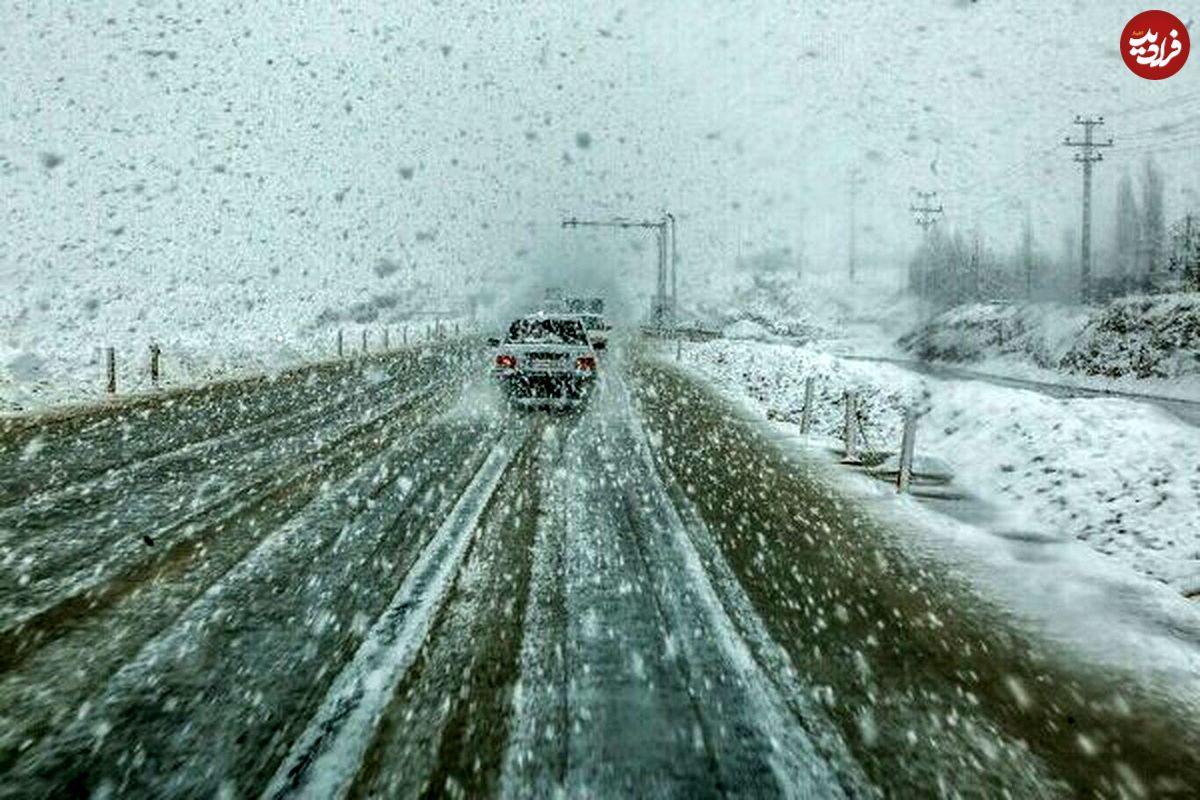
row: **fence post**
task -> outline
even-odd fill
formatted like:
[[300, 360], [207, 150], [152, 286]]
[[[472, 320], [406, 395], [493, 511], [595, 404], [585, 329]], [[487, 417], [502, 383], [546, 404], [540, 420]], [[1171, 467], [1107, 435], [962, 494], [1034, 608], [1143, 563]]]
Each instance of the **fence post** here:
[[681, 357], [682, 349], [681, 339], [676, 338], [676, 346], [675, 359], [677, 362], [681, 361]]
[[342, 329], [338, 329], [337, 334], [337, 356], [339, 359], [343, 357], [344, 350], [343, 341], [343, 333]]
[[407, 345], [408, 341], [408, 326], [406, 322], [402, 328], [402, 345]]
[[800, 430], [803, 435], [809, 433], [811, 425], [814, 387], [815, 378], [810, 376], [805, 381], [804, 398], [801, 419]]
[[905, 412], [897, 478], [897, 491], [903, 493], [908, 491], [911, 479], [915, 442], [916, 415], [912, 407], [907, 407]]
[[368, 350], [368, 332], [365, 327], [362, 331], [362, 344], [361, 351], [363, 355], [367, 354]]
[[454, 333], [455, 337], [459, 337], [459, 323], [455, 321], [454, 329]]
[[152, 386], [157, 388], [159, 382], [160, 372], [160, 358], [161, 348], [156, 342], [150, 345], [150, 374]]
[[390, 334], [389, 336], [390, 331], [389, 327], [385, 326], [383, 330], [383, 349], [386, 353], [390, 348]]
[[106, 358], [106, 390], [108, 394], [115, 394], [117, 386], [115, 355], [115, 347], [109, 346], [105, 348]]
[[844, 437], [845, 454], [842, 463], [853, 464], [860, 463], [857, 453], [858, 425], [857, 420], [857, 393], [850, 391], [845, 391], [845, 412]]

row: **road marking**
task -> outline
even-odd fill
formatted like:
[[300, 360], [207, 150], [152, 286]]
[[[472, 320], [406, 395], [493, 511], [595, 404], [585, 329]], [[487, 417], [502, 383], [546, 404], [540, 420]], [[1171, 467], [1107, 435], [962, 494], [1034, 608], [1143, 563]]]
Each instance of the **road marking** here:
[[360, 646], [352, 661], [342, 670], [304, 733], [299, 737], [263, 793], [264, 798], [298, 797], [327, 798], [344, 796], [359, 769], [377, 725], [396, 688], [414, 660], [450, 590], [483, 511], [519, 447], [519, 439], [511, 439], [495, 447]]

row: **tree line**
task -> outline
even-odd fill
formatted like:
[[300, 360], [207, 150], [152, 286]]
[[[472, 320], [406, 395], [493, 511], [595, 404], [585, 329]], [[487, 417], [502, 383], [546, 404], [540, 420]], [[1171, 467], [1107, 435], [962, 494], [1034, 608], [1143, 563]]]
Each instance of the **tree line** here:
[[[1063, 228], [1061, 252], [1052, 254], [1035, 243], [1028, 214], [1013, 247], [1003, 252], [988, 244], [978, 227], [967, 233], [938, 224], [929, 227], [922, 243], [910, 261], [908, 279], [910, 290], [940, 307], [985, 301], [1046, 300], [1079, 301], [1081, 289], [1077, 230], [1072, 227]], [[1189, 212], [1168, 224], [1165, 213], [1163, 172], [1151, 159], [1145, 160], [1137, 180], [1127, 171], [1117, 185], [1115, 216], [1110, 222], [1096, 218], [1093, 224], [1093, 264], [1089, 300], [1102, 301], [1131, 294], [1200, 290], [1200, 215]]]

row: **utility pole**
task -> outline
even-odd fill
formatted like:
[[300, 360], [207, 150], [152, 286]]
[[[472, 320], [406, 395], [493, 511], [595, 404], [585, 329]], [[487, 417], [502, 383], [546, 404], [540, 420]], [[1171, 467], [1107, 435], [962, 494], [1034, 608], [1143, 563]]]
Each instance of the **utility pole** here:
[[593, 227], [601, 227], [625, 229], [634, 228], [650, 229], [655, 231], [658, 257], [656, 280], [656, 290], [652, 303], [651, 316], [652, 322], [656, 328], [665, 328], [667, 322], [674, 323], [674, 312], [676, 306], [674, 264], [668, 265], [668, 259], [673, 262], [675, 249], [674, 236], [675, 223], [672, 215], [668, 213], [660, 220], [633, 220], [625, 218], [617, 218], [606, 220], [583, 220], [571, 218], [562, 221], [562, 228]]
[[[938, 194], [932, 191], [916, 191], [917, 202], [910, 204], [910, 210], [915, 216], [914, 221], [922, 230], [924, 241], [928, 243], [930, 227], [936, 223], [938, 215], [944, 212], [943, 204], [931, 205]], [[928, 265], [923, 263], [920, 266], [919, 294], [923, 302], [927, 299], [928, 287], [927, 283]]]
[[673, 214], [666, 212], [665, 217], [669, 222], [670, 248], [671, 304], [671, 317], [674, 325], [678, 323], [677, 278], [677, 262], [678, 258], [676, 247], [676, 221]]
[[1062, 145], [1079, 149], [1074, 154], [1074, 160], [1082, 164], [1083, 170], [1082, 221], [1081, 246], [1081, 296], [1084, 303], [1091, 298], [1091, 209], [1092, 167], [1094, 163], [1103, 160], [1103, 155], [1097, 148], [1114, 146], [1111, 137], [1105, 142], [1097, 142], [1094, 138], [1094, 128], [1104, 124], [1103, 117], [1085, 118], [1077, 115], [1073, 124], [1084, 126], [1084, 141], [1076, 141], [1066, 136]]

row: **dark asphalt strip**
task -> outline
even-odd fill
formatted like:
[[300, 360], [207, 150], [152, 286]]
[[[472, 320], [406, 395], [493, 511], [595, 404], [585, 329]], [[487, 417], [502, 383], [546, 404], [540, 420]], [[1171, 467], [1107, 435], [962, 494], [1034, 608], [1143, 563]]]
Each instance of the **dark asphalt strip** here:
[[397, 687], [381, 719], [349, 793], [351, 797], [397, 797], [490, 796], [496, 794], [510, 722], [512, 696], [517, 680], [532, 557], [531, 552], [539, 510], [538, 449], [545, 420], [535, 419], [522, 435], [526, 438], [486, 507], [463, 565], [418, 657]]
[[28, 495], [53, 490], [109, 473], [239, 428], [247, 428], [285, 412], [325, 402], [335, 393], [361, 387], [364, 374], [378, 369], [394, 377], [428, 375], [431, 356], [414, 357], [399, 353], [374, 359], [321, 364], [285, 372], [277, 376], [215, 384], [143, 397], [66, 414], [0, 419], [0, 508], [24, 500]]
[[[327, 477], [362, 460], [366, 453], [362, 447], [375, 437], [375, 450], [388, 442], [379, 439], [377, 434], [395, 424], [394, 414], [429, 401], [441, 388], [434, 386], [347, 428], [342, 434], [305, 453], [292, 463], [270, 463], [252, 480], [237, 487], [220, 503], [214, 503], [155, 533], [161, 544], [156, 548], [132, 547], [132, 555], [110, 570], [99, 571], [95, 565], [85, 570], [91, 577], [82, 590], [56, 598], [39, 608], [28, 606], [33, 597], [22, 598], [22, 602], [34, 612], [15, 620], [3, 620], [0, 632], [0, 673], [14, 668], [30, 651], [87, 618], [119, 602], [150, 580], [164, 580], [183, 571], [198, 558], [207, 556], [206, 540], [258, 513], [260, 508], [295, 509], [303, 505]], [[14, 586], [10, 591], [19, 592], [22, 587]]]
[[172, 449], [111, 469], [98, 476], [30, 494], [20, 503], [0, 510], [0, 526], [11, 526], [22, 543], [46, 531], [57, 534], [65, 528], [83, 532], [109, 523], [122, 524], [117, 512], [134, 503], [148, 520], [174, 510], [169, 501], [172, 496], [178, 501], [181, 489], [193, 489], [226, 471], [231, 472], [256, 453], [266, 452], [269, 446], [315, 434], [332, 420], [347, 418], [385, 399], [385, 393], [402, 394], [411, 391], [409, 386], [397, 386], [398, 377], [377, 385], [357, 385], [347, 379], [328, 395], [295, 406], [288, 391], [271, 398], [278, 408], [266, 418]]
[[1143, 791], [1187, 797], [1200, 783], [1200, 746], [1195, 728], [1160, 697], [1126, 677], [1067, 663], [1045, 646], [1018, 633], [1011, 621], [932, 565], [916, 562], [891, 540], [880, 522], [866, 517], [825, 486], [813, 468], [784, 457], [758, 432], [736, 421], [728, 406], [672, 369], [642, 361], [634, 369], [638, 401], [653, 436], [662, 439], [655, 455], [684, 496], [700, 513], [773, 638], [787, 651], [799, 673], [821, 688], [826, 707], [869, 777], [890, 795], [920, 796], [957, 791], [988, 796], [1137, 795]]
[[618, 374], [612, 371], [581, 418], [560, 440], [562, 445], [543, 479], [542, 504], [521, 663], [521, 689], [512, 710], [514, 717], [502, 785], [505, 797], [584, 796], [723, 797], [842, 796], [847, 782], [828, 765], [771, 680], [753, 662], [711, 586], [679, 516], [656, 475]]
[[[240, 796], [259, 791], [272, 774], [344, 662], [355, 652], [369, 618], [378, 613], [410, 568], [478, 463], [470, 454], [484, 431], [468, 425], [457, 432], [442, 429], [430, 461], [420, 468], [423, 478], [409, 488], [388, 480], [376, 502], [362, 504], [387, 457], [328, 494], [307, 520], [256, 553], [187, 609], [187, 613], [118, 672], [88, 704], [90, 715], [67, 724], [37, 753], [22, 760], [8, 784], [17, 787], [43, 787], [54, 792], [74, 786], [140, 796], [212, 796], [224, 790]], [[388, 469], [391, 476], [404, 475], [403, 469]]]
[[[217, 791], [217, 781], [252, 787], [280, 756], [277, 743], [289, 743], [287, 729], [303, 722], [305, 704], [319, 699], [323, 684], [353, 649], [359, 618], [393, 590], [420, 548], [420, 540], [446, 511], [470, 468], [486, 428], [465, 418], [429, 423], [426, 413], [393, 413], [383, 406], [382, 424], [337, 448], [338, 469], [313, 476], [314, 463], [305, 464], [308, 507], [293, 521], [270, 505], [242, 523], [262, 539], [289, 525], [288, 542], [236, 566], [212, 598], [202, 598], [164, 633], [161, 641], [116, 675], [102, 695], [82, 704], [114, 734], [96, 737], [85, 724], [69, 721], [50, 730], [47, 746], [24, 755], [13, 787], [84, 785], [139, 786], [148, 791]], [[233, 537], [222, 534], [205, 548], [200, 563], [135, 591], [130, 597], [153, 605], [128, 621], [134, 626], [163, 617], [157, 612], [177, 606], [173, 592], [178, 585], [194, 593], [206, 587], [190, 580], [198, 572], [221, 577], [207, 569], [213, 561], [227, 561], [223, 546]], [[140, 750], [139, 763], [130, 765], [118, 755]], [[338, 482], [346, 469], [354, 474], [343, 484]], [[172, 752], [177, 763], [189, 768], [170, 769]], [[90, 748], [94, 757], [83, 757], [80, 747]], [[62, 770], [63, 758], [75, 766]]]
[[[29, 743], [53, 736], [124, 663], [136, 655], [143, 644], [178, 620], [189, 604], [236, 566], [264, 540], [299, 517], [329, 485], [345, 478], [351, 465], [326, 462], [307, 468], [283, 483], [280, 496], [273, 493], [228, 514], [206, 542], [198, 542], [195, 551], [152, 571], [135, 584], [123, 579], [120, 587], [105, 587], [108, 596], [75, 617], [69, 617], [25, 650], [0, 678], [0, 693], [5, 699], [3, 715], [7, 724], [0, 733], [0, 769], [6, 768]], [[441, 428], [421, 427], [397, 446], [387, 430], [358, 442], [352, 450], [356, 459], [369, 460], [385, 448], [393, 447], [387, 462], [418, 464], [435, 447], [444, 446]], [[369, 502], [391, 486], [385, 481], [365, 490]], [[394, 422], [409, 428], [417, 418], [409, 414]], [[63, 665], [86, 664], [86, 668], [63, 670]]]

